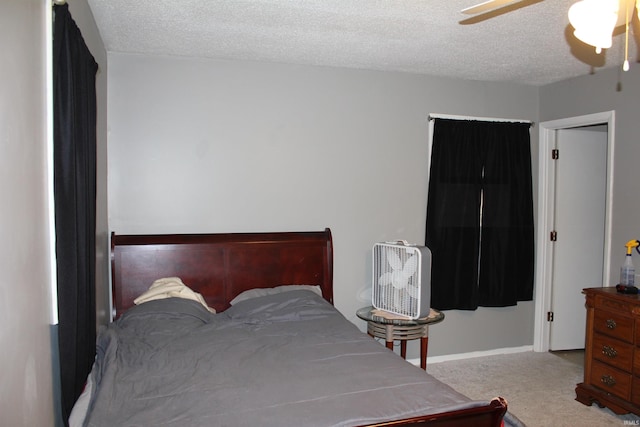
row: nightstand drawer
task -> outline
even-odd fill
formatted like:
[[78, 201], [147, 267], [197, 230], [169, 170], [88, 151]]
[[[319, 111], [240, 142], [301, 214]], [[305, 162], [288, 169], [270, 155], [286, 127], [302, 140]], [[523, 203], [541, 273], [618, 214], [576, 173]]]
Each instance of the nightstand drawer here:
[[594, 321], [594, 331], [613, 337], [629, 343], [633, 343], [633, 326], [634, 322], [632, 318], [621, 316], [618, 314], [603, 310], [596, 310]]
[[632, 375], [605, 364], [594, 360], [592, 364], [591, 373], [591, 381], [592, 385], [606, 391], [607, 392], [626, 400], [630, 400], [631, 394]]
[[597, 333], [594, 333], [592, 352], [594, 358], [601, 361], [625, 371], [632, 372], [633, 362], [634, 364], [633, 353], [633, 345], [615, 339], [608, 336]]

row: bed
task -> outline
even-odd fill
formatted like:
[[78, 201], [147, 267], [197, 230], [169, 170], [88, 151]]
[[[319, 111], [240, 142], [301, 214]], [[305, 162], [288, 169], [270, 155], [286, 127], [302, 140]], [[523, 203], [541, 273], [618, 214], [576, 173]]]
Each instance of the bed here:
[[[333, 307], [333, 248], [331, 230], [305, 232], [156, 235], [111, 235], [113, 322], [101, 330], [97, 342], [97, 356], [78, 410], [74, 409], [74, 424], [90, 426], [162, 425], [171, 426], [461, 426], [504, 426], [507, 401], [499, 397], [475, 402], [407, 362], [358, 329]], [[134, 301], [159, 278], [178, 278], [205, 301], [164, 297], [135, 305]]]

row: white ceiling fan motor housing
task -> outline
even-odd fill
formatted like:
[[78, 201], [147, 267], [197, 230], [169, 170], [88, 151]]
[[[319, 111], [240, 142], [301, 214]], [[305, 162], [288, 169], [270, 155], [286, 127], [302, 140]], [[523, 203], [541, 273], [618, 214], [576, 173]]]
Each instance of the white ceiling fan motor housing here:
[[431, 283], [431, 252], [428, 247], [424, 246], [411, 245], [404, 241], [377, 243], [373, 246], [372, 304], [375, 308], [412, 319], [416, 319], [428, 316], [430, 309]]

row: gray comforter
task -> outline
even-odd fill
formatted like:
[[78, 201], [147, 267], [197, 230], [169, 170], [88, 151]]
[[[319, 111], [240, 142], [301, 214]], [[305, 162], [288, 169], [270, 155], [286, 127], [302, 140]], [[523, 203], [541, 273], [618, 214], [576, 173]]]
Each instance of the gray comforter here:
[[133, 308], [100, 333], [97, 346], [98, 353], [92, 374], [95, 385], [84, 424], [90, 426], [294, 426], [349, 426], [443, 411], [469, 405], [469, 399], [397, 356], [360, 331], [322, 298], [309, 291], [293, 291], [243, 301], [220, 314], [211, 314], [197, 302], [175, 298], [148, 302]]

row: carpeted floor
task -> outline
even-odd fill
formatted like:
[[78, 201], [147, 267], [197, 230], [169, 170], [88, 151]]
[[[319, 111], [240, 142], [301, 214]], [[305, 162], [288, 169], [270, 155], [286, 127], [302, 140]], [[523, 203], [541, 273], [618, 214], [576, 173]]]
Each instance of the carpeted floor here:
[[432, 375], [473, 399], [485, 399], [500, 395], [508, 401], [510, 411], [529, 427], [551, 427], [572, 426], [589, 427], [635, 425], [640, 425], [640, 417], [633, 415], [617, 416], [607, 409], [594, 406], [585, 406], [575, 400], [575, 385], [583, 380], [583, 353], [569, 352], [547, 353], [523, 352], [519, 353], [482, 357], [428, 364], [427, 371]]

